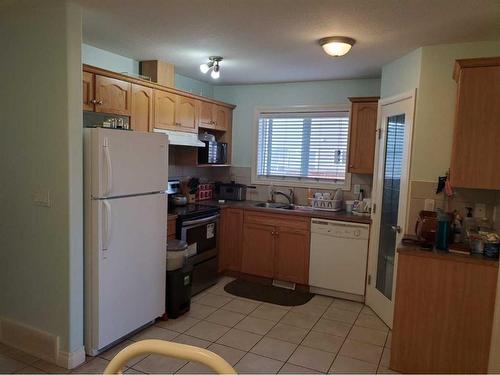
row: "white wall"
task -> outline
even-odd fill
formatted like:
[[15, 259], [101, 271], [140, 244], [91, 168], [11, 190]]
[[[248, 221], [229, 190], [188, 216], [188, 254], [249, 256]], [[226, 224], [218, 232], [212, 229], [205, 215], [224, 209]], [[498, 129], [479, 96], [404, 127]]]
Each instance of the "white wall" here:
[[[0, 10], [0, 42], [4, 58], [0, 59], [0, 71], [4, 72], [0, 89], [0, 118], [2, 133], [0, 140], [0, 163], [2, 174], [0, 189], [1, 208], [0, 241], [0, 319], [7, 319], [59, 336], [61, 350], [72, 352], [83, 348], [83, 249], [81, 71], [81, 11], [75, 4], [61, 0], [21, 0], [4, 2]], [[35, 206], [31, 200], [34, 191], [50, 191], [50, 207]]]
[[422, 54], [422, 48], [419, 48], [390, 63], [383, 66], [381, 80], [381, 98], [385, 98], [399, 94], [413, 89], [418, 87], [420, 79], [420, 73]]
[[302, 105], [317, 105], [349, 103], [348, 96], [378, 96], [380, 92], [380, 79], [359, 79], [357, 80], [342, 80], [273, 84], [248, 85], [214, 86], [214, 98], [237, 105], [233, 115], [233, 150], [238, 150], [233, 155], [232, 164], [239, 167], [251, 167], [252, 126], [255, 108], [264, 106], [271, 107]]

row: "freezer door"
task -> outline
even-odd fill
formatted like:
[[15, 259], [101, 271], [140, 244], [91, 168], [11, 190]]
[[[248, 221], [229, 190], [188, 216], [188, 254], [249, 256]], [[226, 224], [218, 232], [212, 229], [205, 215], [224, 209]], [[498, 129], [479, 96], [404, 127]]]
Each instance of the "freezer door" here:
[[162, 315], [165, 310], [166, 254], [166, 229], [167, 203], [164, 193], [105, 200], [92, 200], [93, 242], [92, 246], [86, 247], [86, 255], [91, 258], [90, 267], [86, 270], [87, 282], [87, 311], [90, 315], [87, 321], [89, 332], [87, 332], [87, 350], [93, 354], [118, 339]]
[[138, 132], [96, 128], [97, 129], [85, 129], [90, 132], [90, 137], [85, 137], [86, 140], [90, 139], [90, 148], [86, 148], [86, 162], [90, 162], [90, 172], [86, 169], [86, 173], [90, 173], [91, 183], [91, 193], [94, 198], [116, 197], [128, 195], [139, 194], [162, 191], [166, 190], [168, 178], [168, 137], [163, 134]]

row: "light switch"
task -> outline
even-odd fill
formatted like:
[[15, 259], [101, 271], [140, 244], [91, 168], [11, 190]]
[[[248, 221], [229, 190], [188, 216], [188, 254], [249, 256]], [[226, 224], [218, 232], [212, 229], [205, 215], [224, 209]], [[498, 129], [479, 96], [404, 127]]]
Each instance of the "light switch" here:
[[481, 203], [476, 203], [474, 206], [474, 211], [473, 216], [476, 218], [482, 218], [486, 217], [486, 205]]
[[44, 207], [50, 207], [50, 191], [48, 190], [37, 190], [39, 191], [35, 191], [32, 193], [32, 197], [34, 205]]
[[429, 211], [434, 211], [435, 209], [435, 200], [433, 199], [425, 199], [424, 206], [424, 210]]

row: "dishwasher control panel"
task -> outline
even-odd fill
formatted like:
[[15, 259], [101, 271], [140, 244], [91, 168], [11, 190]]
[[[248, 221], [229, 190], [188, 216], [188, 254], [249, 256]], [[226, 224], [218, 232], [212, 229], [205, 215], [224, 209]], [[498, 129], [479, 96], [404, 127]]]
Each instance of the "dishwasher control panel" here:
[[348, 238], [357, 239], [361, 239], [365, 240], [369, 238], [369, 224], [364, 224], [354, 223], [313, 218], [311, 221], [311, 233], [321, 234], [334, 237]]

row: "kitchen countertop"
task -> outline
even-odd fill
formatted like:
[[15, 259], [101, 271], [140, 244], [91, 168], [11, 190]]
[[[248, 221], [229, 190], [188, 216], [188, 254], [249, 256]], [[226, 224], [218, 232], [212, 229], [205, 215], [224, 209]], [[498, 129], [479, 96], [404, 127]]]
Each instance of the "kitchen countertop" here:
[[413, 256], [428, 257], [451, 261], [471, 263], [480, 264], [495, 267], [499, 267], [498, 259], [484, 257], [483, 255], [479, 254], [459, 254], [451, 252], [445, 251], [440, 251], [435, 249], [431, 250], [426, 249], [415, 246], [402, 246], [397, 249], [399, 254], [411, 255]]
[[298, 216], [304, 216], [314, 218], [319, 218], [342, 221], [367, 224], [371, 224], [371, 218], [347, 213], [345, 211], [333, 212], [319, 210], [307, 209], [290, 210], [275, 208], [256, 207], [256, 204], [263, 202], [259, 201], [253, 201], [249, 200], [241, 201], [227, 201], [224, 203], [220, 203], [215, 200], [208, 200], [206, 201], [199, 201], [200, 204], [212, 205], [220, 207], [221, 209], [228, 208], [238, 208], [255, 211]]

